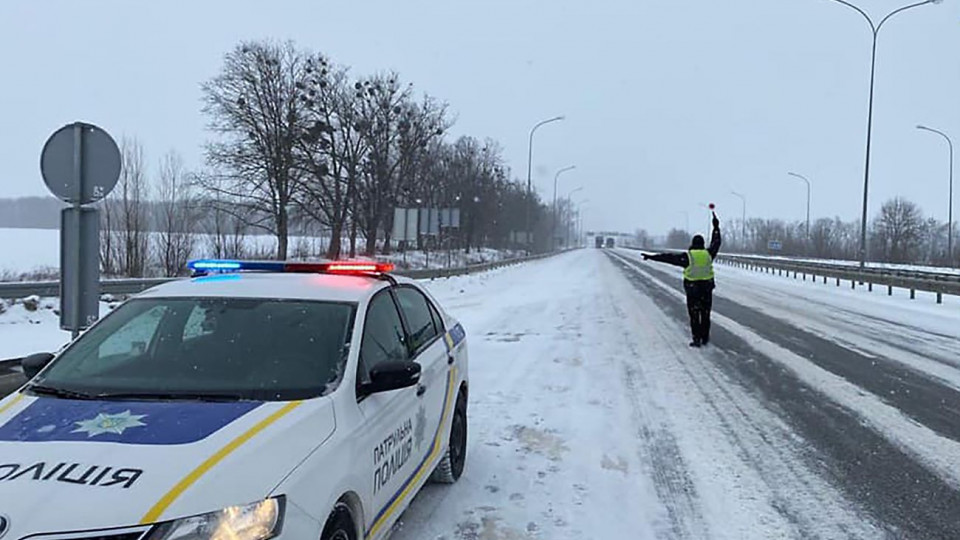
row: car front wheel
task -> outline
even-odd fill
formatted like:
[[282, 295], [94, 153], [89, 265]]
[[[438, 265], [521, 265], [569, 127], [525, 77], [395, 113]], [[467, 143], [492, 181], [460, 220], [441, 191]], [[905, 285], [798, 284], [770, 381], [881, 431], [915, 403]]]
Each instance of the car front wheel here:
[[432, 481], [440, 483], [451, 484], [456, 482], [461, 476], [465, 466], [467, 443], [467, 403], [464, 395], [460, 394], [453, 414], [448, 449], [432, 475]]
[[333, 511], [324, 528], [322, 533], [321, 540], [357, 540], [356, 529], [349, 510], [345, 504], [338, 504]]

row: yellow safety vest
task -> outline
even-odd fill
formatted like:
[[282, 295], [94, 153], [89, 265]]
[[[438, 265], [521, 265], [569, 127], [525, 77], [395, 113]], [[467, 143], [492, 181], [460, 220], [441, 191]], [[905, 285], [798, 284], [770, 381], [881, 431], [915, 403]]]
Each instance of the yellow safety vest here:
[[691, 281], [706, 281], [714, 279], [713, 259], [707, 250], [696, 249], [688, 251], [689, 264], [684, 271], [684, 279]]

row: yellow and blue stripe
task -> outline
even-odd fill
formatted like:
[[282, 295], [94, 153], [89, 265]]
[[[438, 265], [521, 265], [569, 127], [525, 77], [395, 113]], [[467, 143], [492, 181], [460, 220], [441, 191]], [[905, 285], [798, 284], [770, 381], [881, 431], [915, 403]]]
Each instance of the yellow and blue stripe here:
[[458, 323], [444, 335], [444, 340], [448, 350], [451, 351], [459, 345], [466, 337], [465, 331], [461, 324]]
[[443, 450], [442, 443], [444, 428], [450, 416], [457, 380], [457, 369], [454, 367], [448, 371], [447, 387], [444, 399], [442, 416], [433, 440], [431, 450], [414, 472], [403, 484], [376, 516], [370, 528], [365, 534], [365, 538], [372, 538], [380, 531], [407, 498], [415, 493], [414, 489], [420, 484], [424, 475], [432, 472], [430, 465], [434, 463]]
[[257, 435], [284, 417], [302, 404], [302, 401], [295, 401], [287, 404], [277, 410], [228, 443], [190, 472], [163, 496], [141, 519], [140, 524], [151, 524], [157, 522], [166, 510], [188, 489], [215, 466], [225, 459], [235, 451]]
[[0, 405], [0, 416], [6, 412], [12, 408], [24, 399], [24, 394], [18, 393], [7, 401], [7, 403]]

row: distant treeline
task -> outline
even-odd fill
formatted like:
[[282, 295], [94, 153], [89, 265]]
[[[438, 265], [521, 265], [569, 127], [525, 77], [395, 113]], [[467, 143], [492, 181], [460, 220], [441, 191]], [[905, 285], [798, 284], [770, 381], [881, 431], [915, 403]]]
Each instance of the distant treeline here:
[[58, 229], [60, 220], [60, 210], [66, 205], [53, 197], [24, 197], [22, 198], [12, 198], [0, 199], [0, 228]]
[[[57, 230], [60, 226], [60, 211], [68, 205], [52, 197], [23, 197], [21, 198], [0, 198], [0, 228], [23, 229], [50, 229]], [[161, 202], [143, 201], [144, 213], [146, 217], [146, 232], [160, 232], [164, 230], [162, 218], [165, 208]], [[215, 226], [198, 219], [191, 222], [193, 226], [192, 232], [200, 234], [213, 234], [216, 230]], [[246, 235], [269, 234], [263, 231], [249, 230]], [[201, 214], [206, 210], [199, 204], [194, 213]], [[111, 229], [119, 229], [119, 224]], [[296, 231], [304, 227], [294, 227]], [[102, 202], [98, 207], [103, 210]]]

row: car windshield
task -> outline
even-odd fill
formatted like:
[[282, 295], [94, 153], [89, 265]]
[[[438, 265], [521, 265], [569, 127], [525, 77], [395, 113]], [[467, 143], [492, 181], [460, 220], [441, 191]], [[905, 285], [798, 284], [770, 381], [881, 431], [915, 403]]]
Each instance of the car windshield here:
[[120, 398], [292, 400], [318, 396], [332, 391], [340, 381], [347, 355], [355, 310], [355, 304], [326, 302], [223, 298], [159, 298], [128, 301], [62, 353], [35, 383], [38, 391]]

